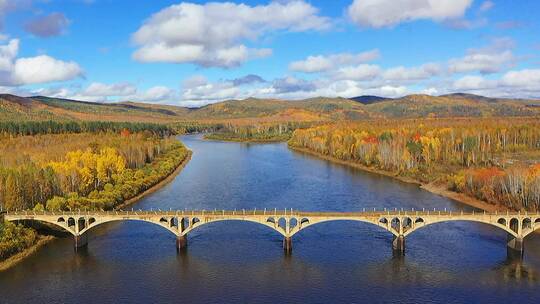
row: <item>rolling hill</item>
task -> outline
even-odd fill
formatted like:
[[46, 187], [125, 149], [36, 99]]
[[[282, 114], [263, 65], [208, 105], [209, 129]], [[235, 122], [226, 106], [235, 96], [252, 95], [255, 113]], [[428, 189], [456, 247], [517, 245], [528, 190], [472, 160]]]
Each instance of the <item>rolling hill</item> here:
[[529, 106], [538, 102], [532, 100], [527, 102], [517, 99], [497, 99], [480, 96], [463, 94], [444, 95], [436, 97], [428, 95], [410, 95], [400, 98], [371, 104], [366, 106], [370, 113], [377, 113], [387, 118], [410, 118], [433, 117], [486, 117], [509, 116], [530, 116], [539, 115], [540, 111]]
[[531, 116], [540, 115], [540, 102], [536, 100], [490, 98], [476, 95], [458, 93], [440, 96], [418, 95], [410, 95], [394, 99], [372, 96], [361, 96], [353, 99], [320, 97], [302, 100], [286, 100], [249, 98], [244, 100], [230, 100], [195, 108], [134, 102], [104, 103], [89, 102], [40, 96], [32, 97], [22, 97], [6, 94], [0, 95], [0, 121], [56, 120], [61, 121], [79, 120], [88, 121], [117, 121], [165, 123], [179, 121], [235, 122], [310, 121], [359, 120], [383, 118], [461, 117]]

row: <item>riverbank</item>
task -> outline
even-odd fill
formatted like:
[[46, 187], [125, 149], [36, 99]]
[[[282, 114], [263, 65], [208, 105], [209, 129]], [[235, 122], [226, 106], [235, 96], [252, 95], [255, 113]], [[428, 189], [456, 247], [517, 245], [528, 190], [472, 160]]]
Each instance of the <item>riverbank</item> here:
[[[116, 210], [124, 208], [135, 203], [148, 195], [157, 191], [175, 179], [176, 177], [183, 169], [191, 159], [192, 155], [192, 150], [187, 150], [187, 154], [174, 171], [159, 182], [143, 192], [115, 207]], [[3, 261], [0, 261], [0, 272], [8, 269], [16, 265], [39, 250], [41, 247], [57, 238], [49, 235], [38, 235], [38, 241], [31, 246], [19, 252]]]
[[454, 192], [449, 190], [443, 185], [438, 185], [435, 183], [423, 183], [417, 180], [407, 177], [400, 176], [392, 172], [391, 172], [369, 167], [361, 164], [343, 160], [333, 157], [321, 154], [310, 150], [306, 148], [302, 148], [294, 147], [289, 145], [289, 148], [295, 151], [307, 154], [336, 163], [356, 168], [364, 171], [389, 177], [396, 179], [402, 182], [418, 185], [422, 189], [430, 192], [434, 194], [439, 195], [469, 206], [489, 212], [502, 211], [508, 210], [504, 206], [498, 205], [493, 205], [461, 193]]
[[150, 194], [154, 193], [169, 183], [176, 178], [176, 177], [183, 169], [191, 159], [192, 155], [192, 151], [187, 149], [187, 154], [185, 158], [180, 163], [174, 171], [158, 183], [143, 192], [132, 198], [127, 200], [123, 203], [114, 208], [118, 210], [124, 208], [133, 204]]
[[38, 241], [31, 246], [16, 254], [10, 257], [3, 261], [0, 261], [0, 272], [4, 271], [16, 265], [39, 250], [40, 248], [44, 246], [56, 238], [53, 236], [44, 236], [40, 235]]

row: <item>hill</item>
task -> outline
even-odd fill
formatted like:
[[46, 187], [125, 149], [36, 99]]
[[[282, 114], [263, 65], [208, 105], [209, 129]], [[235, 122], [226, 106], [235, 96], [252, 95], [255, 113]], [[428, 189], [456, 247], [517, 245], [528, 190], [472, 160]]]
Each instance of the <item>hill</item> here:
[[384, 97], [369, 95], [361, 95], [363, 96], [353, 97], [348, 99], [350, 99], [359, 102], [363, 104], [370, 104], [385, 101], [392, 100], [392, 98], [388, 98]]
[[439, 96], [419, 95], [410, 95], [393, 99], [375, 96], [360, 96], [352, 99], [319, 97], [302, 100], [287, 100], [250, 98], [243, 100], [230, 100], [195, 108], [133, 102], [107, 103], [88, 102], [39, 96], [26, 98], [7, 94], [0, 95], [0, 121], [41, 121], [45, 120], [68, 121], [76, 120], [87, 121], [113, 121], [165, 123], [183, 121], [226, 122], [241, 123], [291, 121], [297, 122], [312, 121], [361, 120], [383, 118], [466, 117], [529, 116], [540, 115], [540, 102], [536, 100], [493, 98], [468, 94], [459, 93]]
[[400, 98], [371, 104], [366, 106], [367, 110], [371, 113], [376, 113], [387, 118], [409, 118], [432, 117], [475, 117], [520, 116], [532, 116], [540, 114], [540, 110], [529, 105], [537, 102], [532, 100], [527, 102], [519, 99], [498, 99], [466, 94], [453, 94], [451, 95], [436, 96], [424, 95], [410, 95]]

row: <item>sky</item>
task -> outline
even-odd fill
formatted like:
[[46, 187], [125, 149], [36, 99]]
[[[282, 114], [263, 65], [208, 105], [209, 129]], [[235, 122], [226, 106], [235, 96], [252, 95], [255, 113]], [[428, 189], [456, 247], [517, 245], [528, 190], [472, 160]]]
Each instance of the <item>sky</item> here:
[[363, 95], [397, 97], [409, 94], [439, 95], [460, 92], [496, 97], [540, 98], [540, 21], [537, 15], [540, 10], [540, 1], [479, 0], [247, 0], [226, 2], [150, 0], [146, 1], [120, 0], [0, 0], [0, 92], [28, 96], [38, 95], [100, 102], [135, 101], [186, 106], [198, 106], [230, 99], [261, 98], [300, 99], [319, 96], [334, 97], [353, 97]]

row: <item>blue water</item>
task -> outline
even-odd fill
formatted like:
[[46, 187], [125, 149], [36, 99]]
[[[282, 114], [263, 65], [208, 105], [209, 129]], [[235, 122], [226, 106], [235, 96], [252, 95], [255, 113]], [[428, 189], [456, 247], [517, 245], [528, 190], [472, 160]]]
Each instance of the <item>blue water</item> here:
[[[421, 229], [407, 237], [405, 258], [392, 255], [390, 233], [372, 225], [355, 222], [330, 222], [312, 226], [293, 236], [293, 255], [284, 255], [280, 235], [268, 228], [251, 223], [237, 222], [220, 222], [203, 226], [191, 233], [187, 253], [176, 254], [174, 235], [157, 226], [141, 222], [106, 224], [92, 231], [88, 247], [84, 252], [74, 253], [70, 239], [57, 239], [17, 266], [0, 274], [0, 303], [148, 303], [171, 302], [210, 303], [374, 303], [383, 302], [406, 303], [471, 303], [518, 302], [527, 303], [540, 300], [540, 237], [534, 233], [526, 239], [524, 261], [506, 259], [506, 233], [487, 225], [461, 222], [437, 224]], [[428, 208], [469, 209], [463, 205], [389, 178], [342, 166], [289, 150], [285, 144], [242, 144], [203, 141], [199, 136], [186, 136], [181, 139], [194, 152], [192, 160], [175, 180], [165, 187], [140, 201], [134, 208], [187, 209], [256, 209], [290, 208], [308, 211], [359, 211], [365, 208]]]

